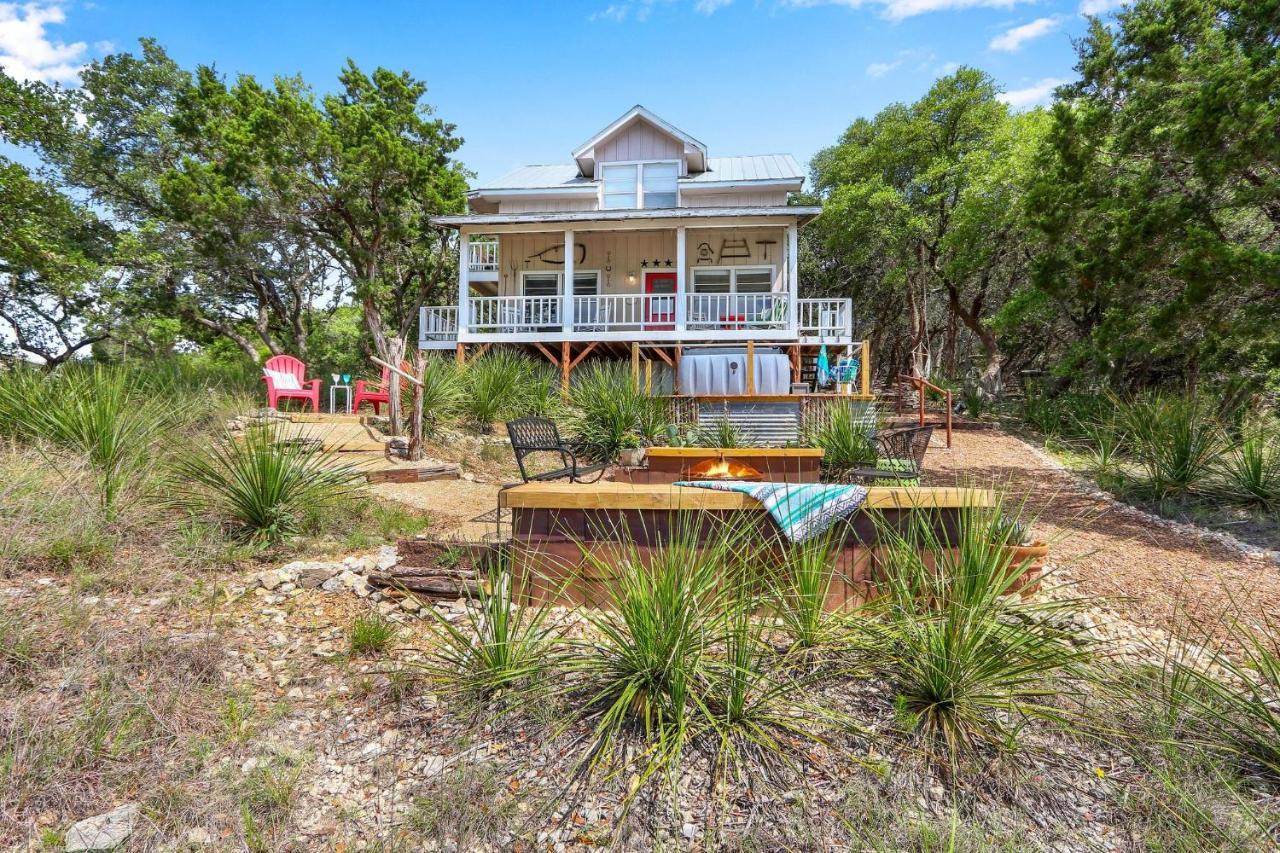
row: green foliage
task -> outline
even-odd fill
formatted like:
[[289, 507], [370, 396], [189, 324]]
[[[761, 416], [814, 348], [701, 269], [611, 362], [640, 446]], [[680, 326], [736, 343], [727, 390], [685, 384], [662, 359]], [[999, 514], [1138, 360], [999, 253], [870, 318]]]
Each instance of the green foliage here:
[[534, 414], [545, 415], [556, 411], [558, 391], [554, 371], [549, 367], [511, 349], [492, 350], [469, 364], [464, 372], [465, 390], [460, 403], [460, 410], [470, 422], [485, 432], [489, 432], [493, 423]]
[[1114, 401], [1119, 417], [1131, 439], [1132, 452], [1146, 473], [1146, 484], [1156, 497], [1180, 497], [1203, 488], [1225, 445], [1223, 429], [1209, 400], [1194, 394], [1175, 394], [1154, 392], [1126, 399], [1116, 397]]
[[992, 545], [1007, 536], [1000, 506], [989, 509], [967, 509], [961, 514], [957, 547], [944, 547], [930, 522], [922, 521], [903, 533], [884, 527], [881, 533], [886, 555], [884, 596], [872, 604], [880, 619], [862, 623], [872, 637], [870, 659], [897, 693], [908, 721], [929, 742], [953, 760], [981, 743], [1006, 744], [1014, 742], [1022, 721], [1031, 718], [1064, 721], [1064, 711], [1054, 702], [1088, 659], [1080, 629], [1060, 625], [1057, 616], [1075, 603], [1058, 601], [1037, 602], [1007, 595], [1029, 566], [1015, 563], [1007, 550]]
[[1280, 426], [1272, 419], [1259, 419], [1245, 425], [1241, 434], [1221, 463], [1221, 468], [1226, 484], [1227, 498], [1270, 512], [1280, 509]]
[[665, 404], [661, 399], [650, 397], [634, 386], [628, 366], [621, 363], [594, 361], [576, 373], [570, 392], [571, 411], [569, 418], [578, 439], [589, 454], [598, 459], [615, 460], [629, 432], [654, 438], [665, 430]]
[[472, 697], [489, 700], [516, 689], [518, 698], [524, 698], [555, 660], [552, 645], [560, 633], [547, 623], [552, 612], [548, 604], [521, 606], [508, 565], [494, 564], [487, 573], [487, 581], [468, 604], [465, 623], [456, 624], [443, 614], [430, 610], [436, 643], [432, 647], [433, 662], [425, 667], [435, 680], [456, 687]]
[[1273, 283], [1280, 274], [1280, 238], [1275, 205], [1280, 192], [1275, 176], [1280, 157], [1275, 91], [1280, 82], [1280, 61], [1274, 49], [1274, 8], [1246, 0], [1139, 0], [1118, 13], [1114, 26], [1095, 20], [1079, 46], [1081, 79], [1065, 88], [1054, 109], [1051, 131], [1029, 183], [1029, 215], [1045, 240], [1034, 266], [1033, 283], [1057, 308], [1051, 325], [1025, 329], [1027, 342], [1065, 342], [1047, 349], [1044, 362], [1061, 359], [1064, 374], [1101, 375], [1117, 387], [1184, 382], [1186, 377], [1240, 375], [1256, 384], [1273, 383], [1280, 360], [1280, 335], [1273, 321], [1280, 307]]
[[27, 370], [11, 371], [0, 384], [0, 425], [30, 442], [46, 442], [63, 449], [84, 455], [95, 473], [102, 509], [109, 520], [115, 513], [118, 499], [133, 477], [152, 460], [152, 452], [167, 430], [183, 420], [182, 400], [161, 401], [146, 392], [125, 371], [100, 367], [68, 369], [54, 375], [38, 376]]
[[426, 356], [422, 391], [424, 431], [431, 432], [440, 424], [456, 416], [459, 407], [467, 392], [463, 375], [453, 360], [434, 356]]
[[827, 419], [809, 432], [805, 439], [807, 444], [824, 450], [822, 464], [825, 475], [831, 479], [838, 480], [844, 478], [850, 470], [871, 465], [877, 461], [878, 447], [868, 431], [868, 427], [859, 423], [850, 407], [842, 406], [832, 409]]
[[736, 448], [750, 446], [743, 432], [732, 422], [725, 417], [709, 425], [703, 425], [700, 429], [698, 435], [698, 442], [699, 446], [711, 448]]
[[353, 621], [349, 633], [350, 652], [354, 656], [369, 656], [380, 655], [388, 649], [396, 634], [396, 626], [376, 611], [366, 615], [357, 615]]
[[838, 524], [827, 534], [788, 546], [775, 576], [771, 579], [769, 599], [783, 628], [798, 650], [808, 652], [837, 643], [844, 629], [843, 621], [827, 610], [828, 597], [833, 585], [839, 578], [835, 566], [840, 543], [836, 533], [844, 532]]
[[349, 464], [339, 462], [334, 452], [317, 450], [304, 441], [285, 441], [274, 427], [257, 427], [247, 430], [243, 437], [226, 436], [184, 454], [175, 465], [179, 480], [173, 485], [178, 506], [228, 524], [257, 541], [272, 543], [304, 530], [307, 518], [342, 500], [359, 475]]

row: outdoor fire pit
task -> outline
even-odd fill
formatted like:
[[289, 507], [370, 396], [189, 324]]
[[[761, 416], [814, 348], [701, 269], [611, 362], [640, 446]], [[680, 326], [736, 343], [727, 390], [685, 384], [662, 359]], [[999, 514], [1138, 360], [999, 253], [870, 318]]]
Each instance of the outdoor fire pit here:
[[620, 468], [614, 475], [615, 481], [645, 484], [669, 484], [681, 480], [707, 480], [712, 479], [801, 483], [819, 482], [823, 450], [819, 448], [690, 448], [654, 447], [647, 451], [647, 468]]

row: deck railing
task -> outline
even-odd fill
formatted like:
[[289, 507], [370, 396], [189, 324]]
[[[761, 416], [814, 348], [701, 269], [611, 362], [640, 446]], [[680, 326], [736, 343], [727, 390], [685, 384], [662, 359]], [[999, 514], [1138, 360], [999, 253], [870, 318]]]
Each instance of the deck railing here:
[[420, 315], [421, 330], [419, 338], [423, 341], [448, 341], [456, 339], [458, 328], [458, 309], [454, 306], [428, 306], [422, 308]]
[[784, 293], [721, 294], [693, 293], [688, 295], [687, 327], [694, 330], [717, 329], [786, 329], [788, 322], [789, 295]]
[[495, 239], [485, 239], [477, 240], [473, 239], [469, 244], [469, 269], [474, 272], [495, 272], [499, 270], [499, 258], [498, 254], [499, 242]]
[[799, 299], [799, 332], [802, 337], [825, 339], [849, 338], [852, 333], [852, 299]]
[[674, 321], [673, 315], [674, 307], [673, 297], [649, 294], [608, 294], [575, 296], [575, 331], [595, 332], [634, 330], [659, 325], [670, 326]]
[[523, 332], [538, 330], [550, 330], [559, 331], [561, 326], [561, 298], [557, 296], [513, 296], [479, 297], [472, 296], [468, 301], [470, 313], [468, 328], [470, 332], [485, 333]]

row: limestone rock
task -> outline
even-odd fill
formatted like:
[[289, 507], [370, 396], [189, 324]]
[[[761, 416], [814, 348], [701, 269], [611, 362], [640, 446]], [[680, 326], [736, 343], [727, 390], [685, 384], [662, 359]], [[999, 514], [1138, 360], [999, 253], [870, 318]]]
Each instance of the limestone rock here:
[[327, 581], [343, 570], [343, 565], [339, 562], [324, 562], [298, 561], [286, 565], [280, 570], [294, 576], [298, 585], [305, 589], [314, 589], [319, 588]]
[[126, 804], [103, 814], [84, 819], [73, 825], [66, 835], [66, 851], [110, 851], [122, 845], [132, 833], [140, 812], [136, 804]]

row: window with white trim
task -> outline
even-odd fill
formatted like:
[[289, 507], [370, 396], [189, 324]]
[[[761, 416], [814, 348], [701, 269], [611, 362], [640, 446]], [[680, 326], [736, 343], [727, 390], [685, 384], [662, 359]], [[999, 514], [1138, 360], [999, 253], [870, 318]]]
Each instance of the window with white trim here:
[[[522, 273], [522, 288], [524, 296], [557, 296], [562, 295], [563, 272], [529, 272]], [[574, 295], [597, 295], [599, 291], [599, 271], [575, 271], [574, 278]]]
[[773, 267], [731, 267], [727, 268], [693, 268], [693, 291], [701, 293], [768, 293], [772, 292], [775, 273]]
[[638, 163], [604, 163], [601, 168], [602, 188], [602, 205], [604, 209], [664, 208], [674, 208], [678, 206], [678, 189], [679, 163], [672, 161], [655, 161]]

